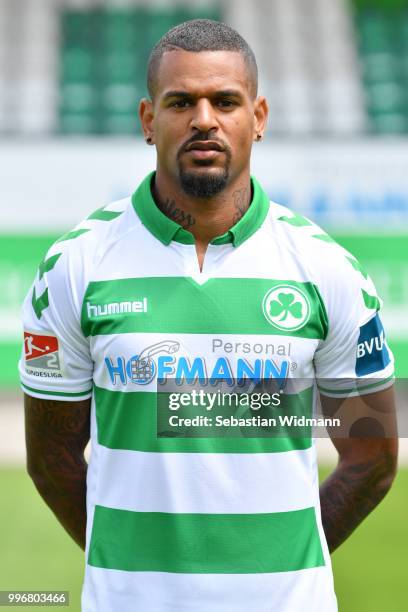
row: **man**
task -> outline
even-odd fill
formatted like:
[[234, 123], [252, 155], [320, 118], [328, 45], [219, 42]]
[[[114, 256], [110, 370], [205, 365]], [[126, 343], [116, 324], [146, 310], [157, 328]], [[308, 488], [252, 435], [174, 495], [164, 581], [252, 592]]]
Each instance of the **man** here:
[[[258, 378], [290, 379], [295, 368], [297, 378], [326, 380], [322, 397], [326, 412], [334, 413], [345, 396], [351, 411], [357, 399], [344, 382], [357, 379], [365, 403], [393, 417], [392, 356], [384, 341], [375, 289], [357, 261], [308, 220], [269, 200], [249, 170], [252, 144], [262, 139], [269, 111], [264, 96], [257, 97], [257, 69], [253, 53], [239, 34], [223, 23], [195, 19], [170, 30], [153, 48], [148, 67], [149, 98], [140, 102], [140, 117], [147, 144], [157, 147], [157, 167], [130, 197], [96, 211], [75, 229], [62, 237], [47, 253], [24, 306], [24, 324], [33, 350], [19, 365], [25, 394], [28, 470], [39, 491], [66, 530], [87, 553], [82, 605], [85, 612], [141, 611], [146, 612], [330, 612], [337, 609], [329, 553], [339, 546], [385, 495], [395, 475], [397, 450], [394, 437], [335, 439], [340, 463], [318, 493], [315, 448], [311, 437], [194, 437], [157, 434], [157, 381], [169, 378]], [[378, 336], [383, 340], [370, 352], [357, 354], [357, 346]], [[93, 443], [88, 467], [82, 454], [90, 436]]]

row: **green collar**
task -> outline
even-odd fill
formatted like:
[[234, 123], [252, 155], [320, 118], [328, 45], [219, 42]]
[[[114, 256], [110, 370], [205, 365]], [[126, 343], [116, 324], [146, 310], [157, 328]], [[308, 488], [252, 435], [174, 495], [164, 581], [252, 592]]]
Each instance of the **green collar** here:
[[[185, 244], [196, 244], [193, 234], [183, 228], [177, 223], [166, 216], [157, 206], [152, 196], [151, 189], [151, 182], [155, 172], [153, 171], [147, 175], [132, 196], [132, 204], [143, 225], [158, 239], [165, 245], [169, 245], [172, 240]], [[235, 248], [240, 245], [257, 231], [265, 219], [269, 208], [269, 198], [254, 177], [250, 177], [253, 190], [253, 196], [251, 204], [246, 212], [240, 220], [224, 234], [213, 239], [210, 243], [216, 245], [232, 243]]]

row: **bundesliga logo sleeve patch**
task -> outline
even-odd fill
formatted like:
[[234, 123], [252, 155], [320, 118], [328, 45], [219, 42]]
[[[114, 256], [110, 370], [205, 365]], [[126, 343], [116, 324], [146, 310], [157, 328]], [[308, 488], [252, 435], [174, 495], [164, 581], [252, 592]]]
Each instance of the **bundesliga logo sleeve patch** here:
[[62, 378], [61, 358], [58, 338], [51, 335], [38, 334], [30, 331], [24, 331], [24, 346], [26, 373], [35, 376], [49, 378]]
[[390, 362], [390, 356], [386, 345], [384, 330], [379, 316], [377, 313], [373, 318], [360, 328], [360, 333], [357, 346], [356, 371], [356, 376], [362, 376], [383, 370]]

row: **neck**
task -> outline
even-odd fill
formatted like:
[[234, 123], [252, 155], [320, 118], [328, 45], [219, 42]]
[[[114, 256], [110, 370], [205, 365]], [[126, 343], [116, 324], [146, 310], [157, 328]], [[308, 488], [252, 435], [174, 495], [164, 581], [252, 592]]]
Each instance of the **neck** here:
[[196, 198], [186, 195], [181, 189], [158, 170], [153, 185], [153, 196], [160, 210], [168, 217], [178, 223], [193, 234], [197, 245], [205, 247], [216, 237], [223, 234], [239, 221], [248, 208], [252, 198], [249, 171], [239, 177], [220, 193], [210, 198]]

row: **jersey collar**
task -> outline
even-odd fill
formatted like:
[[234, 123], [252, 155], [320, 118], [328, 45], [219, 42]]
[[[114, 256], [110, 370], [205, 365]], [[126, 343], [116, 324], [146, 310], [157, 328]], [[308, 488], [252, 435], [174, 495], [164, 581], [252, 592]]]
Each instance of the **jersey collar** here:
[[[193, 234], [165, 215], [157, 206], [152, 196], [151, 189], [151, 182], [154, 176], [154, 171], [147, 175], [132, 196], [132, 204], [143, 225], [158, 239], [165, 245], [169, 245], [172, 240], [185, 244], [196, 244]], [[250, 206], [241, 219], [223, 235], [214, 238], [210, 243], [216, 245], [232, 243], [235, 248], [240, 245], [257, 231], [265, 219], [269, 208], [269, 198], [254, 177], [251, 177], [253, 196]]]

